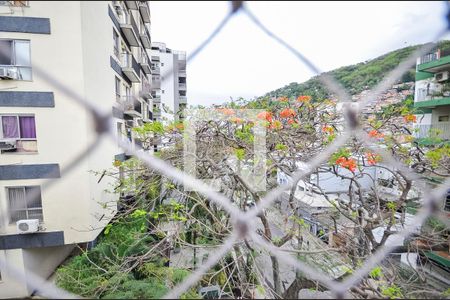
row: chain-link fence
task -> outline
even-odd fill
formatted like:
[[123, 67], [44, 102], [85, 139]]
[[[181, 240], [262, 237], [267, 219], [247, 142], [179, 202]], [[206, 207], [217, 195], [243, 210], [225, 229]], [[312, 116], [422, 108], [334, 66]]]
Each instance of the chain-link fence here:
[[[91, 113], [96, 125], [95, 130], [98, 137], [95, 142], [76, 157], [61, 172], [62, 178], [91, 154], [102, 138], [114, 139], [128, 153], [133, 155], [153, 170], [177, 182], [193, 189], [218, 205], [229, 213], [233, 221], [233, 232], [211, 256], [182, 282], [168, 293], [164, 298], [176, 298], [189, 289], [232, 248], [235, 243], [247, 238], [271, 253], [281, 261], [293, 266], [310, 279], [317, 281], [334, 293], [336, 298], [344, 298], [351, 287], [356, 285], [393, 250], [395, 246], [384, 245], [366, 260], [363, 265], [341, 282], [336, 281], [323, 272], [283, 252], [277, 247], [261, 238], [254, 230], [252, 225], [258, 214], [271, 205], [283, 192], [291, 189], [292, 184], [310, 174], [351, 138], [355, 137], [367, 147], [381, 154], [384, 160], [393, 167], [401, 171], [411, 180], [422, 182], [421, 186], [424, 196], [422, 209], [415, 215], [413, 225], [407, 226], [400, 232], [391, 237], [395, 240], [400, 240], [409, 236], [416, 225], [421, 224], [432, 214], [449, 226], [449, 221], [439, 210], [440, 201], [450, 185], [450, 178], [431, 191], [423, 182], [421, 178], [409, 168], [401, 164], [387, 151], [375, 145], [357, 121], [361, 109], [375, 101], [382, 92], [389, 88], [416, 62], [416, 58], [431, 50], [432, 45], [426, 45], [415, 51], [391, 72], [359, 102], [359, 108], [344, 104], [344, 114], [346, 122], [346, 128], [343, 134], [336, 139], [322, 152], [307, 163], [307, 167], [293, 173], [291, 184], [281, 185], [267, 193], [258, 206], [244, 212], [233, 206], [228, 198], [215, 191], [201, 181], [186, 174], [155, 156], [150, 155], [135, 148], [129, 142], [118, 139], [111, 125], [113, 117], [111, 114], [104, 114], [97, 108], [93, 99], [85, 99], [69, 88], [61, 84], [58, 79], [51, 76], [38, 65], [32, 66], [35, 74]], [[208, 38], [197, 47], [187, 58], [187, 64], [205, 49], [238, 12], [246, 16], [262, 31], [289, 51], [317, 75], [322, 71], [298, 50], [293, 47], [267, 28], [242, 1], [232, 1], [230, 11]], [[42, 279], [27, 272], [27, 276], [0, 258], [0, 268], [21, 282], [25, 282], [39, 295], [54, 298], [79, 298], [69, 293]], [[331, 76], [327, 75], [319, 77], [323, 84], [343, 103], [351, 102], [351, 95]], [[449, 29], [444, 27], [436, 37], [430, 37], [434, 41], [438, 41]], [[57, 180], [48, 180], [41, 188], [47, 188], [55, 184]], [[172, 72], [162, 75], [163, 80]]]

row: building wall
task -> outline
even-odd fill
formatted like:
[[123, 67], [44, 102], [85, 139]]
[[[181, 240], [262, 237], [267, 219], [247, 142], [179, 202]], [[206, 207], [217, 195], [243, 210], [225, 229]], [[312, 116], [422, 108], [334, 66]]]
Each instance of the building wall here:
[[[55, 183], [47, 188], [41, 188], [44, 232], [64, 231], [64, 246], [40, 248], [0, 250], [0, 256], [19, 269], [35, 273], [46, 278], [71, 251], [74, 243], [93, 241], [115, 212], [117, 196], [104, 190], [111, 188], [112, 179], [106, 176], [98, 183], [100, 175], [91, 173], [112, 167], [114, 156], [120, 153], [116, 143], [104, 138], [87, 159], [77, 162], [74, 168], [66, 175], [63, 171], [77, 156], [98, 139], [90, 112], [72, 100], [60, 87], [65, 87], [76, 92], [79, 97], [92, 102], [105, 113], [111, 113], [115, 100], [115, 73], [110, 64], [110, 57], [113, 52], [112, 30], [113, 24], [108, 14], [108, 1], [73, 2], [65, 1], [55, 2], [37, 1], [22, 9], [13, 8], [14, 16], [22, 16], [50, 18], [51, 34], [35, 34], [15, 32], [0, 32], [0, 39], [30, 39], [32, 72], [33, 76], [31, 81], [0, 81], [0, 89], [8, 91], [53, 92], [55, 107], [0, 107], [0, 114], [35, 114], [38, 153], [16, 153], [0, 154], [0, 165], [58, 164], [62, 177], [54, 179]], [[16, 225], [9, 223], [6, 187], [19, 186], [42, 185], [47, 179], [0, 180], [0, 235], [17, 234]], [[0, 282], [0, 298], [19, 297], [28, 296], [32, 291], [25, 286], [14, 281], [6, 270], [0, 270], [2, 278]], [[38, 68], [57, 80], [49, 83], [37, 72]]]

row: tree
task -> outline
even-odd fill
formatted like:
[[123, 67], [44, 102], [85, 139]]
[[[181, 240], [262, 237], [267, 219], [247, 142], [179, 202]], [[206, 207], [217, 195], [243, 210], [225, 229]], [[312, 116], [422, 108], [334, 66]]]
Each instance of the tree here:
[[[346, 194], [333, 199], [309, 176], [295, 183], [285, 198], [279, 198], [279, 207], [265, 210], [258, 215], [259, 222], [254, 229], [268, 242], [284, 251], [288, 250], [304, 261], [327, 272], [336, 267], [331, 265], [337, 252], [347, 270], [345, 276], [361, 265], [368, 256], [385, 244], [401, 223], [405, 222], [407, 210], [415, 204], [413, 183], [405, 173], [383, 163], [383, 157], [353, 137], [347, 144], [332, 155], [327, 164], [321, 165], [313, 175], [328, 174], [342, 179], [347, 189]], [[131, 297], [139, 294], [149, 277], [153, 277], [157, 269], [166, 270], [164, 258], [169, 259], [169, 249], [174, 246], [192, 249], [195, 257], [198, 249], [220, 245], [232, 231], [232, 222], [228, 213], [195, 191], [186, 191], [182, 185], [132, 159], [123, 163], [115, 161], [115, 166], [121, 169], [122, 177], [117, 170], [108, 174], [118, 178], [117, 192], [133, 195], [121, 203], [121, 212], [105, 234], [103, 248], [113, 256], [101, 254], [106, 266], [96, 266], [95, 277], [108, 282], [95, 287], [64, 284], [74, 275], [67, 268], [62, 271], [62, 285], [72, 291], [88, 296], [118, 296], [125, 288], [124, 280], [144, 280], [133, 287], [137, 294], [125, 294]], [[196, 166], [199, 179], [217, 178], [220, 182], [220, 191], [237, 207], [244, 211], [260, 203], [266, 192], [256, 191], [237, 171], [254, 163], [255, 122], [239, 117], [239, 109], [262, 109], [257, 118], [267, 129], [266, 141], [267, 155], [266, 182], [269, 190], [277, 186], [277, 175], [284, 174], [291, 176], [301, 163], [308, 162], [343, 133], [343, 117], [334, 100], [313, 101], [310, 96], [301, 95], [297, 97], [264, 98], [250, 101], [241, 101], [215, 109], [229, 119], [196, 122]], [[413, 140], [411, 124], [416, 120], [409, 102], [393, 105], [360, 120], [373, 143], [385, 148], [398, 160], [426, 179], [448, 177], [450, 173], [450, 147], [440, 143], [425, 148]], [[324, 288], [319, 283], [309, 280], [306, 274], [296, 272], [295, 280], [284, 287], [279, 261], [276, 256], [260, 252], [249, 239], [239, 244], [206, 275], [200, 284], [217, 284], [230, 293], [237, 293], [237, 288], [246, 297], [251, 297], [249, 287], [261, 287], [274, 297], [291, 297], [297, 295], [301, 288]], [[160, 144], [160, 151], [154, 154], [183, 171], [183, 142], [185, 126], [178, 122], [164, 125], [155, 121], [134, 129], [145, 149], [153, 149], [153, 145]], [[427, 288], [420, 275], [413, 289], [397, 268], [387, 262], [379, 270], [351, 290], [360, 297], [407, 297], [420, 290], [426, 294]], [[299, 191], [317, 197], [323, 197], [331, 207], [311, 224], [312, 211], [296, 195]], [[432, 247], [441, 247], [448, 237], [448, 233], [441, 231], [420, 232], [405, 245], [405, 252], [422, 251], [413, 247], [414, 241], [433, 241]], [[137, 222], [133, 239], [123, 247], [114, 243], [128, 241], [131, 233], [118, 236], [110, 246], [106, 242], [124, 226], [128, 226]], [[272, 270], [271, 280], [263, 279], [257, 267], [262, 255], [269, 258]], [[273, 217], [277, 215], [285, 216], [286, 232], [274, 234], [274, 229], [281, 221]], [[391, 177], [381, 182], [369, 171], [375, 167]], [[380, 192], [387, 186], [397, 190], [399, 195], [387, 197]], [[88, 251], [84, 264], [96, 265]], [[373, 232], [377, 227], [382, 230], [381, 240], [377, 240]], [[322, 245], [324, 250], [308, 249], [310, 244]], [[119, 274], [128, 278], [112, 281]], [[161, 295], [155, 293], [143, 295], [150, 297]], [[372, 182], [367, 190], [367, 177]], [[172, 278], [165, 273], [162, 277]], [[395, 217], [400, 213], [400, 221]]]

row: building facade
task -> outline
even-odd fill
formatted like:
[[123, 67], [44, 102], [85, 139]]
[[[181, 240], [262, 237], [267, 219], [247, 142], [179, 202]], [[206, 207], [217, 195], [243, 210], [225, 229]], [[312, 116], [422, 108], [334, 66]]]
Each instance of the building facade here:
[[[0, 1], [0, 232], [0, 257], [18, 269], [47, 278], [72, 250], [76, 244], [93, 242], [117, 210], [117, 195], [105, 191], [111, 188], [112, 179], [95, 174], [111, 167], [114, 160], [126, 159], [127, 155], [111, 140], [104, 137], [86, 159], [78, 161], [69, 173], [64, 171], [76, 157], [98, 139], [90, 112], [74, 101], [63, 89], [73, 90], [81, 98], [94, 104], [103, 112], [113, 114], [113, 127], [119, 137], [137, 144], [130, 128], [153, 120], [151, 90], [151, 63], [146, 51], [151, 49], [150, 24], [150, 7], [146, 1], [64, 1], [60, 2], [40, 1]], [[0, 270], [0, 298], [26, 297], [34, 291], [26, 283], [18, 282], [5, 270]], [[30, 222], [39, 219], [38, 230], [24, 227], [18, 228], [17, 222]], [[56, 181], [50, 186], [42, 186], [49, 179]], [[44, 74], [56, 80], [46, 81]]]
[[186, 62], [186, 53], [182, 51], [178, 51], [167, 48], [165, 43], [153, 42], [149, 51], [152, 61], [153, 79], [152, 90], [154, 119], [158, 120], [179, 121], [183, 119], [182, 111], [186, 108], [187, 103]]
[[450, 139], [450, 51], [442, 51], [438, 48], [423, 56], [417, 59], [416, 68], [416, 76], [414, 102], [414, 106], [420, 110], [421, 114], [417, 114], [417, 130], [416, 137], [421, 138], [426, 138], [433, 134], [434, 130], [440, 132], [439, 137], [447, 140]]

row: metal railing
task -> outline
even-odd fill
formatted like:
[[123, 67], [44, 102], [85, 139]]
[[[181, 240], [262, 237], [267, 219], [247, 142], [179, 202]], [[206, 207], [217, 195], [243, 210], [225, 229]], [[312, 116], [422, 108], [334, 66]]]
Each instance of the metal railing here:
[[[261, 200], [261, 205], [245, 212], [241, 211], [232, 205], [227, 197], [215, 191], [209, 186], [174, 167], [160, 158], [135, 150], [130, 143], [117, 139], [115, 129], [111, 127], [112, 113], [104, 114], [96, 105], [95, 99], [85, 99], [69, 87], [63, 85], [45, 71], [45, 67], [36, 65], [33, 70], [40, 79], [48, 83], [91, 113], [96, 125], [95, 130], [99, 137], [107, 136], [120, 144], [124, 151], [131, 153], [154, 171], [194, 189], [227, 212], [232, 217], [233, 233], [208, 257], [206, 261], [179, 284], [172, 288], [165, 298], [177, 298], [200, 280], [204, 274], [224, 257], [236, 243], [244, 240], [252, 240], [254, 244], [268, 251], [282, 262], [289, 264], [308, 278], [315, 281], [326, 287], [338, 298], [345, 298], [350, 288], [355, 287], [374, 267], [380, 263], [394, 250], [395, 246], [386, 244], [373, 253], [362, 265], [341, 281], [337, 281], [321, 271], [289, 255], [259, 236], [254, 229], [253, 223], [261, 212], [273, 204], [275, 200], [292, 187], [292, 183], [282, 185], [267, 193]], [[403, 165], [388, 152], [372, 145], [369, 137], [357, 121], [359, 111], [344, 105], [344, 112], [347, 117], [346, 131], [332, 142], [319, 154], [308, 161], [305, 169], [298, 169], [292, 176], [293, 182], [304, 178], [310, 171], [327, 162], [330, 156], [350, 139], [356, 138], [370, 149], [375, 148], [385, 161], [404, 173], [409, 178], [421, 180], [411, 169]], [[323, 73], [318, 67], [300, 52], [271, 31], [240, 1], [232, 1], [232, 8], [207, 39], [200, 44], [187, 58], [187, 64], [191, 61], [216, 37], [238, 11], [239, 11], [269, 37], [292, 53], [299, 61], [303, 63], [315, 74]], [[424, 223], [429, 216], [436, 216], [448, 226], [448, 220], [441, 217], [438, 208], [441, 200], [450, 185], [450, 178], [432, 190], [424, 185], [423, 196], [423, 206], [414, 217], [413, 226], [406, 226], [395, 234], [396, 239], [405, 238], [414, 232], [416, 225]], [[18, 281], [25, 283], [39, 295], [52, 298], [80, 298], [65, 291], [29, 272], [25, 275], [0, 257], [0, 268]], [[359, 102], [361, 107], [371, 104], [385, 90], [389, 88], [413, 65], [417, 58], [431, 50], [428, 44], [416, 50], [392, 71]], [[349, 94], [331, 76], [322, 76], [319, 80], [344, 103], [352, 100]], [[61, 171], [61, 179], [88, 157], [91, 152], [98, 145], [97, 141], [83, 152], [72, 159], [72, 163]], [[447, 27], [442, 29], [436, 37], [431, 37], [434, 41], [439, 39], [448, 31]], [[43, 184], [46, 188], [61, 181], [50, 179]], [[135, 102], [132, 96], [124, 99], [135, 109]], [[167, 78], [173, 71], [168, 71], [162, 78]], [[154, 116], [161, 112], [155, 111]]]
[[437, 137], [442, 139], [449, 140], [450, 138], [450, 122], [436, 122], [438, 123], [426, 124], [419, 124], [414, 126], [414, 135], [418, 138], [422, 138]]

